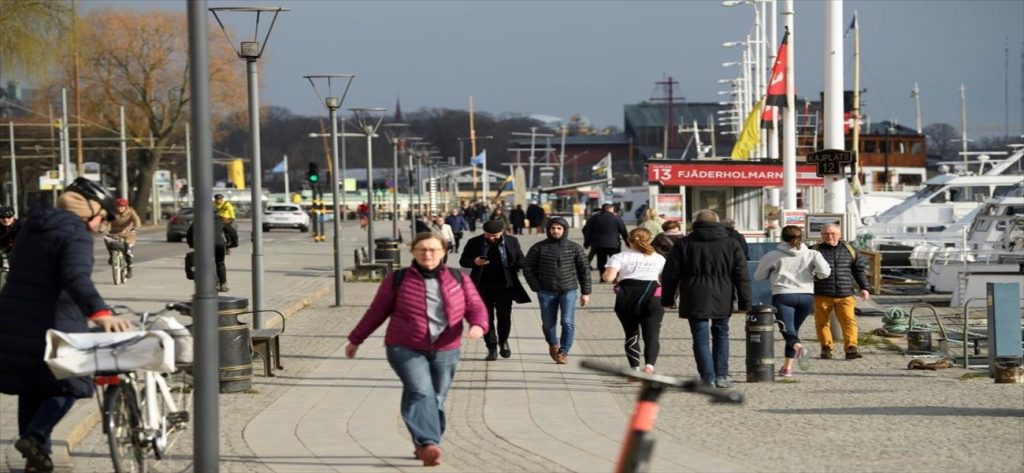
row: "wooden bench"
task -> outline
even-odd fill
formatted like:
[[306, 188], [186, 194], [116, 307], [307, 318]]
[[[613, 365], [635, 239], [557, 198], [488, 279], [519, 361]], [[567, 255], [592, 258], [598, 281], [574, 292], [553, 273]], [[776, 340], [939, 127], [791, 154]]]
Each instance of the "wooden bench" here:
[[389, 261], [385, 262], [373, 263], [369, 261], [365, 247], [361, 247], [354, 250], [354, 257], [355, 267], [353, 274], [355, 278], [367, 278], [376, 280], [382, 278], [384, 274], [394, 269], [394, 263]]
[[281, 365], [280, 336], [285, 332], [286, 326], [286, 319], [280, 312], [273, 310], [264, 310], [264, 312], [272, 312], [281, 317], [281, 324], [280, 328], [250, 329], [249, 334], [252, 347], [252, 353], [262, 359], [264, 367], [264, 373], [266, 377], [274, 377], [273, 370], [285, 368]]

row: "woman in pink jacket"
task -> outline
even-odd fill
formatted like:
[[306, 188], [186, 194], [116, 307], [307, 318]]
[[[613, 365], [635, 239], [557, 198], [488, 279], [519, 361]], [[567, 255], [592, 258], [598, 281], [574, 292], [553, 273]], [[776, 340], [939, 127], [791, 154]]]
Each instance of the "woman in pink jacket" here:
[[385, 335], [386, 357], [402, 383], [401, 414], [415, 444], [415, 456], [426, 466], [438, 465], [441, 452], [439, 446], [445, 427], [444, 403], [459, 361], [464, 319], [470, 325], [468, 339], [477, 340], [488, 330], [488, 317], [486, 309], [470, 278], [456, 270], [443, 265], [447, 244], [439, 234], [419, 233], [412, 242], [413, 262], [411, 266], [388, 274], [383, 280], [373, 301], [361, 320], [348, 336], [346, 356], [353, 359], [360, 345], [387, 319], [391, 318]]

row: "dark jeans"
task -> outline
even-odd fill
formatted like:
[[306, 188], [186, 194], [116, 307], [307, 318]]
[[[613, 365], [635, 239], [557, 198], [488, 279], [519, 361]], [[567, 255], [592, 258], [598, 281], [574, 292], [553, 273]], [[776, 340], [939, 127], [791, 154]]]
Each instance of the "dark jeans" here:
[[30, 434], [36, 437], [45, 447], [46, 453], [52, 453], [51, 435], [55, 425], [67, 414], [77, 399], [70, 396], [35, 397], [30, 395], [18, 395], [18, 418], [19, 436], [23, 437]]
[[464, 232], [462, 231], [456, 231], [458, 232], [453, 232], [454, 238], [454, 252], [458, 252], [460, 248], [460, 244], [462, 237], [463, 239]]
[[729, 325], [729, 317], [714, 319], [688, 319], [693, 340], [693, 350], [700, 378], [704, 383], [711, 384], [716, 380], [728, 376], [729, 366], [729, 341], [728, 337]]
[[239, 246], [239, 238], [237, 229], [236, 225], [233, 221], [232, 223], [224, 226], [224, 231], [226, 239], [226, 243], [228, 248], [234, 248]]
[[593, 249], [595, 254], [597, 258], [597, 269], [600, 275], [604, 273], [605, 266], [608, 260], [609, 256], [619, 253], [621, 249], [617, 248], [594, 247]]
[[785, 358], [796, 358], [795, 344], [801, 343], [798, 332], [803, 322], [813, 311], [813, 294], [778, 294], [772, 296], [772, 304], [777, 311], [779, 319], [783, 321], [785, 328], [782, 333], [785, 340]]
[[227, 274], [225, 261], [226, 248], [220, 245], [215, 245], [215, 262], [217, 278], [220, 284], [226, 284], [227, 281], [226, 272]]
[[503, 287], [478, 285], [479, 293], [487, 309], [489, 317], [489, 329], [485, 336], [486, 346], [490, 349], [496, 348], [499, 343], [503, 344], [508, 342], [511, 327], [512, 297], [511, 289]]
[[420, 351], [398, 346], [386, 346], [387, 360], [402, 382], [401, 415], [412, 437], [413, 443], [417, 446], [430, 444], [439, 445], [446, 426], [444, 403], [449, 389], [452, 383], [460, 356], [460, 349], [437, 351]]

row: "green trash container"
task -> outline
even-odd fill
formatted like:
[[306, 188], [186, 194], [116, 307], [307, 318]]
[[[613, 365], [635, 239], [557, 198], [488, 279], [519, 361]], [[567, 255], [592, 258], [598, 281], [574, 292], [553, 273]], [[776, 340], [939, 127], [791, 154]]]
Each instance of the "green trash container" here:
[[[237, 316], [248, 312], [248, 299], [224, 295], [219, 295], [218, 300], [218, 332], [220, 393], [244, 392], [251, 389], [253, 373], [252, 362], [252, 349], [248, 325], [238, 320]], [[182, 304], [181, 313], [191, 316], [191, 301]]]
[[381, 263], [391, 262], [396, 266], [401, 266], [401, 261], [399, 245], [399, 241], [392, 238], [378, 238], [374, 240], [375, 244], [375, 249], [374, 254], [376, 262]]

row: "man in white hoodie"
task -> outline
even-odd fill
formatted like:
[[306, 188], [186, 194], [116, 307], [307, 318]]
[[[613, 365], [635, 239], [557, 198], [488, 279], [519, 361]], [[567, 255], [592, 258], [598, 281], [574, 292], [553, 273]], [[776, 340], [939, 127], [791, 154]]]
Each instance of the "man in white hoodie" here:
[[765, 255], [760, 261], [754, 275], [755, 280], [770, 279], [772, 288], [772, 303], [785, 326], [783, 333], [786, 342], [784, 363], [778, 374], [783, 377], [792, 377], [792, 363], [797, 360], [801, 369], [807, 369], [807, 350], [802, 345], [799, 338], [799, 329], [806, 317], [813, 312], [814, 279], [826, 279], [831, 273], [831, 267], [818, 251], [810, 249], [802, 242], [802, 230], [797, 226], [789, 225], [782, 229], [782, 243], [774, 250]]

